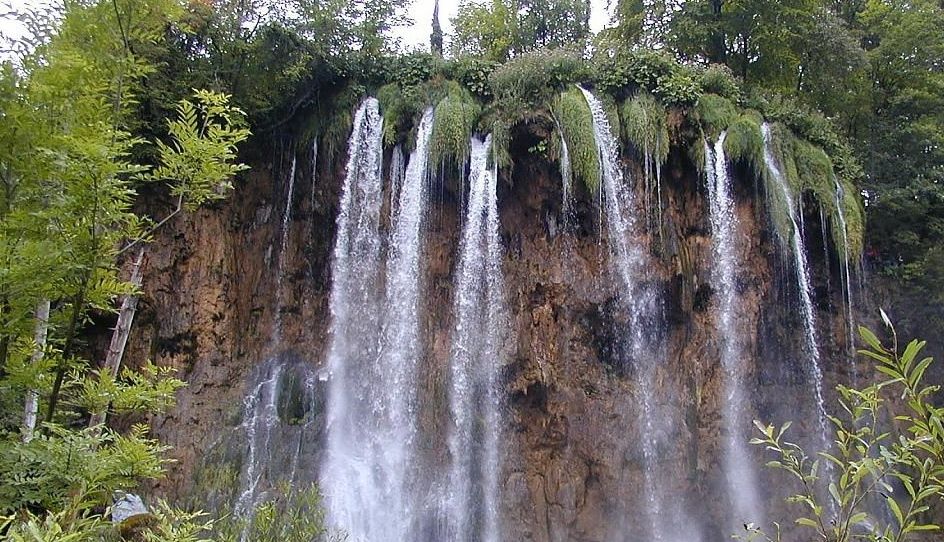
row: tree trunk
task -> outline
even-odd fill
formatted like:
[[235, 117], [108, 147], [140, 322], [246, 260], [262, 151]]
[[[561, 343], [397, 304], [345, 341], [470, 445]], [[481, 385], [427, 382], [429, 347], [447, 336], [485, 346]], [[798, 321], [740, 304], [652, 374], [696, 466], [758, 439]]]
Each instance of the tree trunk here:
[[[117, 376], [130, 332], [138, 301], [138, 294], [127, 294], [123, 299], [119, 312], [118, 320], [113, 333], [102, 371], [107, 371], [113, 378]], [[132, 268], [131, 282], [135, 289], [141, 288], [142, 280], [141, 270], [145, 249], [141, 247]], [[101, 427], [105, 422], [108, 408], [106, 405], [102, 410], [93, 414], [90, 419], [89, 428]]]
[[[35, 317], [36, 321], [34, 335], [35, 349], [31, 357], [31, 362], [36, 365], [44, 356], [44, 350], [47, 338], [50, 307], [50, 301], [46, 299], [39, 302], [35, 310]], [[28, 442], [32, 439], [36, 424], [38, 412], [39, 394], [37, 390], [32, 389], [27, 392], [24, 411], [23, 426], [23, 442]]]

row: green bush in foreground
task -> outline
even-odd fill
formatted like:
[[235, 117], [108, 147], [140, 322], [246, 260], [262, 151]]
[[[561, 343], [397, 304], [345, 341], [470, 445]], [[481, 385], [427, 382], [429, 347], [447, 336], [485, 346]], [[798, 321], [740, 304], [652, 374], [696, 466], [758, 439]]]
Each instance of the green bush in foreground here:
[[[776, 457], [766, 465], [786, 472], [799, 484], [799, 491], [786, 500], [801, 506], [804, 512], [794, 523], [817, 533], [814, 539], [830, 542], [861, 540], [877, 542], [900, 542], [913, 539], [915, 534], [940, 531], [942, 527], [931, 520], [932, 506], [939, 505], [944, 493], [944, 408], [934, 405], [934, 398], [941, 386], [923, 384], [923, 378], [933, 359], [918, 357], [926, 342], [913, 340], [901, 352], [894, 328], [883, 311], [882, 316], [890, 332], [891, 344], [886, 346], [868, 329], [860, 326], [859, 333], [868, 348], [859, 352], [874, 361], [883, 379], [862, 389], [839, 386], [841, 416], [828, 416], [834, 428], [835, 447], [811, 457], [798, 445], [784, 439], [789, 423], [779, 428], [755, 422], [761, 434], [752, 444], [763, 446]], [[772, 535], [750, 524], [743, 540], [781, 541], [781, 526], [775, 523]], [[886, 431], [881, 414], [890, 407], [897, 411], [892, 428]], [[818, 487], [828, 488], [828, 497], [824, 499]], [[877, 513], [875, 503], [880, 503], [884, 513]]]

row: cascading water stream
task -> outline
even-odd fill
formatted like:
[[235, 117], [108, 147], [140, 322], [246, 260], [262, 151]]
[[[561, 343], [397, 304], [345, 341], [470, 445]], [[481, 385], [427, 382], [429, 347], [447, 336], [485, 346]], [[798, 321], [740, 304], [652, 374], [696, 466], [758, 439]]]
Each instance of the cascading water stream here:
[[620, 281], [621, 299], [629, 315], [629, 335], [627, 342], [633, 361], [638, 364], [635, 388], [640, 396], [644, 433], [640, 437], [643, 455], [647, 514], [650, 541], [695, 541], [699, 539], [695, 528], [688, 518], [680, 498], [667, 510], [670, 500], [663, 488], [673, 474], [657, 467], [660, 436], [666, 433], [666, 425], [670, 423], [657, 407], [654, 395], [656, 362], [662, 349], [653, 335], [658, 335], [654, 327], [660, 326], [656, 292], [645, 284], [647, 272], [646, 250], [639, 238], [638, 206], [631, 188], [625, 181], [618, 155], [618, 142], [612, 133], [602, 103], [591, 93], [581, 87], [592, 114], [595, 141], [597, 146], [601, 173], [601, 194], [611, 263]]
[[[251, 517], [258, 501], [258, 487], [264, 471], [269, 462], [269, 443], [274, 426], [278, 423], [277, 402], [277, 393], [283, 367], [279, 364], [272, 364], [250, 393], [244, 399], [244, 414], [242, 427], [245, 431], [248, 448], [241, 480], [241, 491], [235, 507], [236, 517]], [[245, 540], [248, 531], [244, 530], [240, 539]]]
[[501, 336], [505, 318], [497, 196], [497, 174], [487, 163], [487, 155], [491, 147], [491, 135], [483, 142], [473, 137], [471, 145], [468, 205], [461, 240], [459, 262], [456, 272], [454, 309], [455, 321], [450, 363], [450, 405], [455, 425], [449, 439], [451, 459], [447, 507], [448, 539], [456, 541], [493, 542], [500, 540], [498, 511], [500, 458], [498, 449], [501, 423], [498, 374], [502, 365]]
[[847, 225], [844, 210], [844, 201], [845, 195], [842, 186], [838, 181], [834, 179], [836, 191], [836, 198], [837, 216], [840, 223], [840, 229], [842, 236], [842, 247], [843, 253], [842, 268], [842, 272], [844, 296], [844, 307], [846, 314], [847, 321], [848, 347], [850, 351], [854, 348], [854, 313], [851, 276], [849, 242]]
[[285, 253], [288, 245], [289, 231], [292, 219], [292, 207], [294, 192], [297, 158], [293, 151], [290, 169], [287, 181], [288, 183], [285, 206], [280, 227], [280, 238], [277, 269], [276, 274], [276, 300], [274, 342], [277, 346], [281, 339], [282, 325], [282, 288], [286, 262]]
[[387, 540], [413, 540], [416, 526], [416, 494], [410, 470], [416, 466], [414, 444], [417, 428], [416, 393], [416, 366], [422, 354], [419, 314], [422, 289], [421, 258], [428, 199], [428, 150], [433, 118], [432, 107], [425, 112], [418, 127], [416, 147], [402, 177], [394, 177], [396, 202], [390, 201], [390, 230], [386, 264], [382, 263], [383, 245], [379, 218], [382, 206], [381, 121], [375, 100], [369, 98], [358, 112], [350, 145], [350, 158], [342, 196], [334, 258], [331, 303], [333, 322], [328, 364], [331, 372], [329, 390], [327, 456], [320, 476], [327, 499], [328, 521], [357, 542], [379, 542]]
[[797, 210], [791, 189], [777, 162], [772, 149], [772, 138], [769, 125], [765, 122], [762, 126], [765, 165], [769, 174], [785, 203], [791, 221], [792, 231], [790, 242], [792, 251], [805, 331], [805, 350], [809, 360], [808, 369], [812, 378], [823, 449], [828, 449], [829, 440], [823, 389], [823, 377], [820, 365], [820, 357], [811, 289], [811, 283], [801, 227], [797, 221]]
[[722, 133], [713, 147], [705, 140], [705, 170], [707, 175], [709, 200], [709, 216], [712, 232], [713, 286], [717, 294], [717, 324], [721, 345], [721, 365], [724, 375], [724, 398], [722, 409], [724, 433], [724, 456], [723, 461], [729, 496], [731, 500], [731, 532], [735, 532], [740, 525], [750, 522], [763, 525], [762, 503], [758, 488], [755, 466], [747, 447], [752, 425], [751, 421], [749, 396], [745, 392], [745, 350], [741, 337], [746, 331], [738, 325], [738, 314], [742, 308], [738, 301], [736, 270], [740, 264], [737, 254], [737, 242], [739, 225], [724, 148], [726, 133]]
[[558, 132], [561, 146], [560, 153], [560, 167], [562, 182], [562, 207], [563, 221], [565, 230], [569, 230], [573, 217], [573, 212], [572, 208], [573, 204], [572, 169], [571, 160], [567, 143], [562, 130], [558, 127]]
[[332, 262], [332, 286], [329, 303], [331, 318], [327, 365], [328, 369], [327, 430], [325, 457], [321, 466], [320, 483], [325, 495], [328, 524], [347, 532], [354, 541], [386, 539], [383, 533], [389, 533], [393, 539], [403, 539], [403, 510], [394, 508], [394, 496], [403, 488], [391, 486], [389, 478], [389, 459], [386, 438], [390, 429], [389, 416], [382, 401], [385, 386], [377, 367], [380, 334], [379, 301], [382, 242], [380, 227], [382, 195], [382, 119], [376, 99], [367, 97], [356, 112], [348, 148], [348, 159], [337, 221], [337, 233]]

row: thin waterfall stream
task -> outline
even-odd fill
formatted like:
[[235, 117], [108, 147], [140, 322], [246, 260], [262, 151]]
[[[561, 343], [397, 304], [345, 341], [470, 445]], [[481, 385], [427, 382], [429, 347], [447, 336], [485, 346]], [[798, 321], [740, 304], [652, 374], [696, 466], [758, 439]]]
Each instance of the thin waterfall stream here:
[[483, 141], [473, 137], [471, 144], [468, 204], [460, 244], [459, 262], [456, 270], [454, 308], [455, 322], [450, 359], [450, 402], [454, 427], [449, 439], [451, 462], [448, 478], [449, 488], [447, 507], [449, 540], [477, 542], [496, 542], [501, 540], [498, 512], [499, 498], [501, 403], [498, 376], [502, 365], [501, 336], [505, 314], [497, 200], [497, 173], [487, 162], [492, 140], [490, 135]]
[[729, 496], [732, 502], [731, 517], [731, 532], [736, 532], [739, 526], [751, 522], [761, 526], [764, 517], [754, 461], [748, 449], [752, 427], [750, 398], [745, 389], [746, 354], [742, 336], [746, 331], [739, 325], [738, 316], [741, 306], [738, 299], [736, 270], [741, 264], [738, 257], [739, 224], [724, 146], [726, 133], [722, 132], [713, 147], [705, 140], [705, 166], [709, 199], [709, 218], [712, 231], [712, 252], [714, 265], [713, 284], [718, 300], [718, 317], [716, 322], [721, 346], [721, 365], [724, 376], [724, 390], [722, 411], [724, 438], [724, 450], [723, 461]]
[[792, 251], [804, 326], [805, 352], [808, 358], [807, 367], [812, 380], [820, 433], [822, 449], [828, 449], [829, 440], [823, 389], [823, 378], [812, 296], [809, 270], [802, 232], [802, 226], [798, 221], [798, 217], [802, 217], [802, 213], [798, 213], [791, 188], [776, 159], [772, 148], [773, 142], [769, 124], [765, 122], [762, 126], [764, 145], [764, 158], [767, 171], [780, 193], [786, 205], [792, 228], [789, 242]]

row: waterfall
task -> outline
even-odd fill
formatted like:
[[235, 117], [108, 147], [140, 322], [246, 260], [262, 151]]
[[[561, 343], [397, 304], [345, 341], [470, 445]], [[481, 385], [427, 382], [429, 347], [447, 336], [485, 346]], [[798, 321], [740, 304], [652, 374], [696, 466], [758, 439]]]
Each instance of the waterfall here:
[[471, 145], [468, 206], [461, 239], [459, 262], [456, 272], [454, 309], [455, 321], [450, 363], [450, 405], [455, 425], [449, 440], [451, 459], [448, 503], [449, 539], [458, 541], [493, 542], [500, 540], [498, 511], [500, 458], [499, 449], [501, 399], [498, 376], [502, 363], [500, 332], [504, 327], [503, 281], [501, 268], [502, 252], [500, 242], [497, 203], [497, 173], [487, 165], [487, 154], [491, 147], [491, 135], [484, 142], [473, 137]]
[[750, 402], [745, 390], [745, 352], [741, 337], [749, 332], [739, 325], [738, 317], [741, 307], [738, 302], [736, 270], [741, 263], [737, 256], [738, 222], [726, 157], [723, 148], [726, 133], [722, 133], [712, 148], [705, 140], [705, 168], [708, 184], [710, 224], [712, 230], [713, 286], [717, 294], [717, 323], [721, 344], [721, 366], [724, 374], [723, 429], [725, 433], [724, 444], [724, 466], [729, 495], [731, 499], [732, 533], [743, 523], [752, 522], [759, 525], [763, 523], [762, 504], [759, 494], [754, 463], [747, 448], [751, 430]]
[[397, 498], [402, 488], [393, 486], [390, 471], [402, 469], [403, 465], [391, 465], [391, 453], [396, 453], [397, 443], [387, 441], [398, 428], [391, 426], [389, 406], [382, 401], [389, 386], [378, 367], [379, 299], [382, 241], [380, 229], [380, 216], [382, 197], [382, 119], [376, 99], [366, 98], [356, 112], [348, 148], [348, 158], [337, 220], [337, 233], [332, 262], [332, 285], [329, 303], [331, 318], [327, 363], [328, 371], [327, 428], [325, 456], [321, 467], [320, 484], [325, 495], [328, 524], [349, 533], [352, 541], [391, 539], [405, 539], [403, 529], [404, 515]]
[[[848, 339], [848, 349], [852, 351], [855, 343], [854, 338], [855, 333], [854, 326], [854, 315], [851, 277], [848, 232], [844, 209], [844, 201], [845, 195], [842, 186], [838, 181], [834, 179], [837, 211], [837, 217], [839, 221], [842, 243], [843, 256], [841, 269], [842, 273], [844, 301], [844, 307], [846, 314]], [[856, 369], [853, 362], [853, 370]]]
[[619, 278], [621, 289], [621, 300], [628, 312], [630, 322], [627, 343], [633, 362], [637, 365], [635, 387], [638, 393], [644, 432], [640, 437], [643, 459], [646, 498], [645, 511], [648, 521], [649, 539], [655, 541], [698, 541], [697, 529], [684, 512], [683, 499], [673, 498], [666, 494], [666, 487], [676, 474], [659, 468], [660, 445], [669, 445], [666, 436], [672, 423], [655, 402], [657, 361], [663, 349], [659, 344], [658, 335], [662, 325], [656, 292], [646, 282], [648, 264], [646, 250], [639, 236], [638, 205], [631, 187], [625, 181], [618, 154], [618, 143], [611, 131], [602, 103], [591, 93], [581, 87], [591, 112], [601, 174], [601, 197], [611, 264]]
[[[278, 421], [277, 402], [277, 392], [283, 366], [279, 364], [271, 364], [244, 400], [243, 422], [242, 427], [245, 432], [248, 449], [241, 478], [241, 491], [236, 504], [235, 511], [237, 517], [251, 517], [258, 502], [258, 491], [259, 483], [269, 463], [269, 445], [272, 433]], [[245, 528], [239, 540], [243, 541], [247, 535]]]
[[288, 186], [287, 189], [285, 208], [282, 215], [282, 219], [280, 229], [280, 238], [278, 258], [278, 265], [276, 275], [276, 303], [275, 318], [274, 343], [280, 342], [282, 329], [282, 310], [283, 306], [282, 295], [282, 291], [283, 279], [285, 272], [286, 259], [285, 254], [287, 248], [290, 228], [292, 217], [292, 208], [296, 171], [296, 155], [293, 151], [290, 169], [287, 181]]
[[560, 155], [560, 169], [562, 181], [562, 208], [564, 230], [569, 232], [573, 218], [573, 212], [572, 208], [573, 204], [572, 169], [571, 160], [568, 147], [562, 131], [558, 125], [558, 132], [561, 146]]
[[381, 119], [376, 100], [368, 99], [357, 113], [349, 150], [349, 163], [343, 189], [333, 265], [334, 280], [331, 293], [332, 333], [328, 362], [331, 382], [329, 388], [327, 456], [320, 475], [326, 496], [329, 524], [346, 532], [354, 542], [414, 539], [416, 497], [410, 471], [416, 466], [414, 443], [417, 430], [416, 396], [416, 367], [423, 354], [420, 326], [420, 303], [423, 291], [421, 260], [428, 199], [428, 150], [433, 118], [433, 108], [426, 109], [418, 128], [416, 147], [401, 177], [399, 163], [391, 171], [392, 197], [389, 207], [391, 230], [387, 245], [387, 258], [384, 264], [380, 226], [382, 183]]
[[820, 357], [811, 289], [811, 282], [801, 227], [798, 223], [798, 214], [791, 189], [775, 158], [772, 147], [772, 137], [769, 124], [765, 122], [762, 126], [764, 145], [764, 158], [768, 174], [783, 200], [787, 208], [786, 210], [791, 220], [792, 232], [790, 240], [805, 329], [804, 345], [808, 360], [808, 368], [814, 384], [814, 392], [822, 441], [821, 444], [828, 448], [829, 441], [823, 390], [823, 377], [820, 365]]
[[398, 204], [398, 200], [401, 188], [406, 172], [406, 162], [401, 145], [397, 144], [392, 151], [388, 175], [390, 187], [389, 206], [389, 215], [391, 218], [391, 226], [396, 223]]

